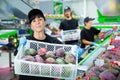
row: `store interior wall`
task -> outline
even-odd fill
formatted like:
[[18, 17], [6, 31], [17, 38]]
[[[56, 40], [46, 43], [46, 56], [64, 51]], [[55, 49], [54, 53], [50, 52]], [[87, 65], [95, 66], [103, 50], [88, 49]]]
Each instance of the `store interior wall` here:
[[[66, 6], [70, 6], [74, 13], [78, 16], [84, 16], [82, 17], [88, 16], [97, 18], [98, 16], [97, 17], [97, 13], [96, 11], [98, 6], [96, 6], [95, 0], [75, 0], [69, 1], [70, 0], [65, 1], [63, 0], [64, 6], [63, 4], [64, 8]], [[12, 15], [16, 12], [14, 11], [17, 10], [22, 13], [25, 14], [27, 14], [31, 8], [32, 7], [30, 7], [24, 3], [23, 4], [22, 0], [0, 0], [0, 10], [1, 10], [0, 14], [0, 18], [4, 18], [8, 17], [9, 18], [10, 16], [14, 16]], [[40, 9], [42, 9], [42, 11], [46, 13], [51, 13], [52, 15], [53, 11], [53, 0], [47, 0], [45, 1], [40, 1], [39, 6]], [[86, 1], [86, 6], [85, 8], [84, 2]], [[15, 8], [15, 10], [13, 10], [10, 9], [12, 9]], [[119, 2], [117, 5], [119, 6]], [[114, 0], [117, 1], [119, 0]], [[115, 10], [117, 9], [116, 7]]]
[[97, 12], [97, 8], [93, 0], [87, 0], [86, 5], [87, 3], [86, 8], [86, 16], [94, 17], [94, 18], [98, 17]]
[[[84, 0], [78, 0], [80, 1], [76, 0], [78, 1], [74, 0], [76, 1], [63, 1], [64, 7], [66, 6], [70, 6], [74, 13], [78, 16], [84, 16], [84, 8], [86, 11], [86, 16], [97, 17], [96, 8], [97, 10], [96, 4], [95, 6], [94, 0], [86, 0], [87, 5], [86, 3], [86, 10], [84, 7]], [[18, 9], [22, 12], [26, 14], [28, 13], [31, 8], [24, 3], [20, 0], [2, 0], [4, 1], [0, 1], [1, 5], [0, 7], [2, 7], [0, 9], [5, 11], [8, 13], [11, 12], [8, 10], [12, 7], [14, 7]], [[40, 1], [39, 6], [40, 9], [45, 13], [51, 13], [52, 15], [53, 11], [53, 1]], [[8, 4], [6, 4], [7, 1]], [[1, 15], [3, 15], [2, 13]]]
[[[1, 19], [4, 19], [4, 18], [6, 19], [6, 18], [11, 18], [13, 15], [17, 17], [20, 17], [20, 16], [22, 17], [23, 15], [20, 14], [27, 14], [29, 10], [32, 9], [20, 0], [0, 0], [0, 3], [1, 5], [0, 5], [0, 10], [2, 11], [0, 12], [0, 17]], [[18, 13], [20, 13], [18, 14]], [[14, 14], [15, 14], [15, 15]]]
[[67, 2], [69, 1], [64, 2], [64, 8], [66, 6], [70, 6], [74, 14], [78, 16], [83, 16], [84, 14], [83, 10], [84, 8], [83, 9], [84, 3], [83, 5], [83, 0], [79, 0], [81, 1], [75, 1]]
[[84, 1], [85, 0], [81, 0], [79, 1], [74, 1], [70, 2], [68, 1], [64, 2], [64, 6], [70, 6], [72, 9], [73, 10], [75, 11], [76, 15], [80, 16], [84, 16], [84, 9], [86, 10], [86, 16], [95, 17], [97, 17], [97, 11], [96, 13], [97, 8], [93, 0], [86, 0], [86, 8], [84, 8]]
[[20, 0], [7, 0], [11, 3], [10, 4], [17, 8], [21, 11], [25, 13], [26, 15], [28, 13], [31, 8], [31, 7], [28, 6]]
[[98, 9], [93, 0], [87, 0], [86, 3], [87, 4], [86, 7], [86, 16], [88, 16], [94, 18], [95, 18], [94, 23], [98, 23], [97, 18], [98, 18], [97, 9]]
[[[64, 8], [66, 6], [70, 6], [73, 11], [77, 16], [81, 16], [83, 18], [88, 16], [94, 18], [96, 18], [96, 21], [95, 19], [94, 23], [98, 23], [97, 19], [98, 15], [97, 14], [97, 7], [94, 2], [94, 0], [81, 0], [79, 1], [68, 1], [64, 2]], [[86, 1], [86, 5], [84, 5], [84, 1]], [[85, 6], [86, 6], [86, 7], [85, 8]]]
[[[41, 1], [39, 4], [39, 10], [40, 8], [43, 12], [44, 13], [53, 14], [53, 2], [51, 1]], [[47, 6], [46, 7], [46, 5], [47, 5]]]
[[[53, 1], [40, 1], [39, 8], [39, 9], [43, 11], [43, 13], [52, 14], [53, 14]], [[46, 21], [49, 25], [53, 20], [52, 19], [47, 19]], [[46, 5], [47, 5], [47, 6], [46, 7]]]
[[[76, 1], [63, 1], [63, 10], [64, 12], [64, 7], [69, 6], [72, 10], [75, 15], [80, 16], [83, 18], [87, 16], [92, 17], [97, 19], [93, 22], [95, 23], [99, 22], [97, 20], [98, 15], [97, 14], [97, 8], [94, 2], [94, 0], [79, 0], [80, 1], [76, 0], [78, 1], [74, 0]], [[40, 1], [39, 7], [44, 13], [53, 14], [53, 1]], [[47, 23], [50, 23], [54, 20], [49, 19], [47, 19]], [[83, 3], [86, 1], [86, 5]]]

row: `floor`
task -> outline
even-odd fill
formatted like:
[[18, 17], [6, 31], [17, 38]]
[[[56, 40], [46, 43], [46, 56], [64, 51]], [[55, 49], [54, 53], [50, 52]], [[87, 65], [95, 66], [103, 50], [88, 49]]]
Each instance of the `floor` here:
[[[0, 51], [0, 80], [17, 80], [14, 75], [13, 66], [12, 64], [12, 67], [9, 67], [9, 53], [6, 51]], [[14, 57], [13, 53], [11, 53], [12, 59], [12, 63], [14, 61]]]

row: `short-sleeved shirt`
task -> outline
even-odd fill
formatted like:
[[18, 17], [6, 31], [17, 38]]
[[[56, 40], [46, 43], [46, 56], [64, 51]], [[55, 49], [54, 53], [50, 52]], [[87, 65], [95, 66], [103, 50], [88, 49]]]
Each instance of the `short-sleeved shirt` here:
[[[64, 19], [60, 24], [60, 25], [59, 29], [64, 31], [67, 30], [77, 29], [78, 25], [78, 20], [77, 20], [73, 18], [70, 20], [68, 20]], [[65, 44], [73, 44], [78, 42], [78, 40], [74, 40], [70, 41], [65, 41]]]
[[[83, 39], [94, 42], [94, 35], [95, 35], [99, 34], [100, 30], [95, 29], [97, 28], [91, 27], [91, 29], [89, 29], [83, 28], [81, 31], [81, 40], [83, 40]], [[85, 48], [85, 44], [83, 43], [81, 43], [81, 48]], [[83, 41], [81, 41], [81, 42], [82, 42]]]
[[28, 41], [29, 40], [32, 40], [44, 42], [51, 43], [62, 44], [62, 42], [61, 42], [57, 39], [46, 34], [45, 33], [46, 37], [44, 40], [39, 40], [35, 38], [32, 36], [27, 36]]
[[64, 19], [60, 24], [60, 25], [59, 29], [64, 30], [68, 30], [77, 29], [78, 25], [78, 20], [77, 20], [73, 18], [70, 20], [68, 20]]
[[[46, 34], [45, 33], [46, 37], [44, 40], [39, 40], [35, 38], [32, 36], [27, 36], [26, 38], [29, 40], [39, 41], [44, 42], [51, 43], [62, 44], [62, 42], [61, 42], [55, 38], [52, 37]], [[52, 78], [42, 77], [28, 76], [24, 75], [20, 75], [19, 78], [19, 80], [55, 80]]]

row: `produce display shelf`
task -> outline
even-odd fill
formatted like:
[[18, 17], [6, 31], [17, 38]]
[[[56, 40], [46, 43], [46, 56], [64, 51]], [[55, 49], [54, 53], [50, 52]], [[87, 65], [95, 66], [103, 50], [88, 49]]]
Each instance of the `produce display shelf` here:
[[[46, 15], [44, 16], [48, 19], [64, 19], [65, 18], [64, 15]], [[77, 16], [73, 15], [73, 18], [79, 19], [83, 18], [81, 16]]]
[[105, 45], [109, 43], [110, 37], [109, 37], [99, 45], [96, 49], [91, 52], [93, 53], [89, 53], [82, 61], [80, 61], [78, 65], [81, 66], [86, 66], [90, 67], [92, 64], [94, 59], [104, 51], [105, 51], [106, 47], [105, 49]]
[[100, 45], [99, 43], [99, 46], [85, 57], [83, 60], [78, 63], [78, 66], [77, 77], [81, 79], [79, 80], [83, 80], [82, 79], [86, 72], [87, 71], [91, 68], [92, 65], [93, 67], [93, 63], [96, 58], [105, 51], [107, 47], [105, 45], [109, 43], [110, 37], [106, 38], [103, 42], [102, 41]]
[[[115, 26], [103, 25], [99, 25], [101, 26], [97, 25], [92, 25], [96, 28], [108, 28], [109, 29], [114, 27]], [[80, 26], [80, 28], [83, 28], [85, 26]]]
[[17, 34], [18, 31], [16, 30], [0, 30], [0, 38], [7, 38], [11, 35], [13, 35]]

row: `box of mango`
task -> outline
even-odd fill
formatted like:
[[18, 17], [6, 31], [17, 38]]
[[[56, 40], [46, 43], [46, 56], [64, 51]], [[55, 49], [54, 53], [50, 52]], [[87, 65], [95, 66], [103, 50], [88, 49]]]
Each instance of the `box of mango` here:
[[70, 45], [60, 44], [56, 44], [40, 42], [37, 41], [27, 40], [27, 42], [25, 46], [22, 46], [18, 52], [17, 57], [16, 55], [14, 63], [15, 65], [15, 73], [21, 75], [19, 74], [24, 75], [39, 76], [46, 77], [58, 78], [71, 79], [75, 79], [77, 72], [77, 65], [78, 56], [75, 52], [76, 48], [76, 46]]

